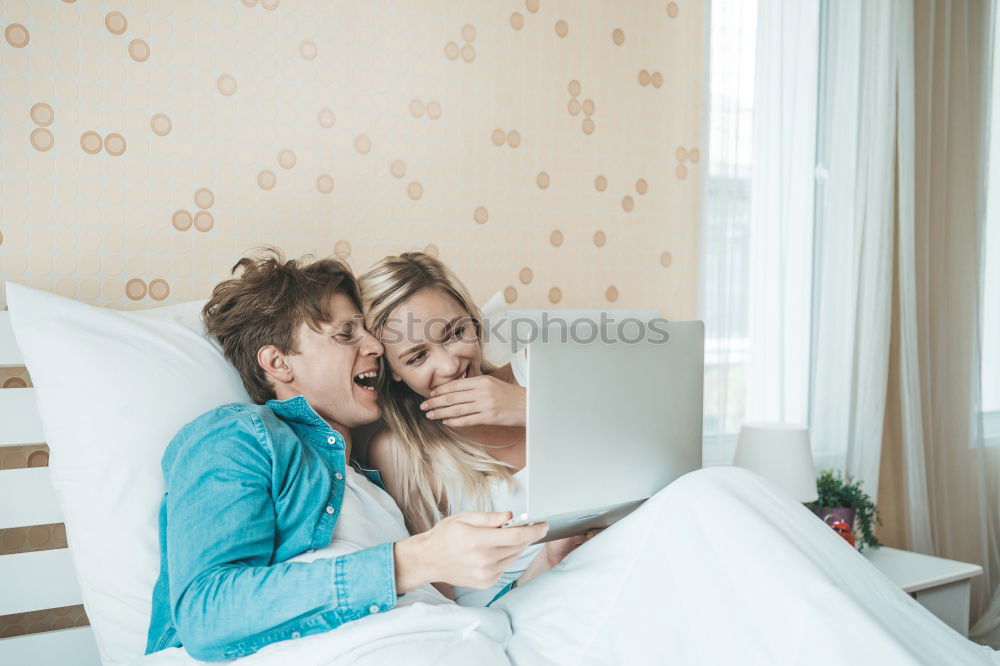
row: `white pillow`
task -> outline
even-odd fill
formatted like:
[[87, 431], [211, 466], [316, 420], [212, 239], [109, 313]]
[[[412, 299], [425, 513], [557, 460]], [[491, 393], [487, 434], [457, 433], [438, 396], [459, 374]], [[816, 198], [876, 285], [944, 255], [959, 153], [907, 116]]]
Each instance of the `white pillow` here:
[[160, 464], [165, 447], [183, 425], [219, 404], [250, 400], [235, 369], [225, 360], [216, 344], [206, 337], [200, 319], [201, 301], [139, 312], [123, 312], [99, 308], [13, 283], [7, 283], [8, 304], [15, 336], [36, 389], [42, 423], [51, 454], [50, 467], [53, 486], [64, 515], [70, 549], [77, 571], [86, 608], [104, 663], [132, 663], [143, 655], [151, 610], [151, 593], [159, 571], [158, 512], [164, 488]]
[[506, 303], [502, 292], [498, 292], [480, 307], [486, 329], [483, 350], [483, 355], [486, 360], [495, 366], [502, 366], [510, 362], [513, 355], [510, 348], [510, 328]]

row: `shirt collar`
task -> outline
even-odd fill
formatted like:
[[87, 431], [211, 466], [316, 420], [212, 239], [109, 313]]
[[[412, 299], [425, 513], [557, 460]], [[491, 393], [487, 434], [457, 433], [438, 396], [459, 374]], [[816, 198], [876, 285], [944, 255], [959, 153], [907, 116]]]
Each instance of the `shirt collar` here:
[[266, 404], [281, 420], [286, 422], [296, 433], [299, 437], [307, 439], [312, 443], [324, 446], [333, 446], [343, 449], [346, 445], [342, 434], [333, 429], [311, 406], [302, 394], [286, 400], [270, 399]]

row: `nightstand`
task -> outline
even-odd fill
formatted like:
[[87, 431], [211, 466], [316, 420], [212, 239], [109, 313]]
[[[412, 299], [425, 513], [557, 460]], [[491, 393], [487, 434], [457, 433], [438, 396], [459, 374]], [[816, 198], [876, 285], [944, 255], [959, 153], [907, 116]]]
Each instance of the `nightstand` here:
[[971, 579], [982, 574], [983, 570], [979, 565], [945, 559], [883, 546], [878, 549], [866, 548], [862, 554], [886, 576], [939, 618], [964, 636], [968, 635], [969, 623]]

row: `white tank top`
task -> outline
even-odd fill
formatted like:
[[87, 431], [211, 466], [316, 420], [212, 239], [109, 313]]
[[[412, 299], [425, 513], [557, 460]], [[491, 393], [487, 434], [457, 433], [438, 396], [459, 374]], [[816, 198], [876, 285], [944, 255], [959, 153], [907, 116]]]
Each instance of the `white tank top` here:
[[[502, 575], [495, 585], [485, 590], [459, 587], [453, 587], [457, 603], [467, 606], [485, 606], [505, 587], [520, 576], [542, 548], [542, 543], [528, 546], [522, 553]], [[511, 511], [515, 518], [526, 511], [527, 476], [526, 467], [513, 474], [513, 487], [511, 488], [504, 482], [493, 480], [490, 485], [492, 511]], [[511, 360], [512, 371], [519, 385], [523, 386], [527, 385], [527, 370], [526, 351], [520, 350]], [[466, 501], [461, 501], [457, 507], [452, 507], [453, 512], [476, 510]]]

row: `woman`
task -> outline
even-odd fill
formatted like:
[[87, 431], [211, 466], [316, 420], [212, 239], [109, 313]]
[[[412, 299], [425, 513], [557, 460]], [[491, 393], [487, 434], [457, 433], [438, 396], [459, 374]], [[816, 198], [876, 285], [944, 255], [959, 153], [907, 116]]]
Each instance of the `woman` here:
[[[511, 363], [495, 369], [482, 357], [482, 315], [458, 278], [439, 261], [423, 253], [410, 253], [386, 258], [360, 278], [367, 326], [385, 346], [385, 358], [377, 389], [386, 425], [369, 443], [369, 462], [378, 468], [389, 492], [400, 506], [412, 533], [425, 531], [445, 516], [465, 510], [522, 512], [524, 504], [522, 480], [525, 463], [525, 381], [523, 352]], [[530, 547], [510, 565], [494, 586], [486, 590], [456, 588], [451, 595], [462, 605], [486, 605], [515, 582], [524, 583], [554, 565], [590, 535]]]
[[[487, 591], [454, 590], [460, 604], [482, 604], [503, 596], [493, 607], [507, 613], [514, 633], [506, 645], [507, 655], [517, 664], [717, 664], [850, 664], [855, 662], [894, 664], [1000, 664], [997, 654], [960, 636], [899, 589], [800, 504], [755, 475], [737, 468], [715, 467], [684, 475], [536, 582], [502, 596], [513, 581], [524, 582], [550, 568], [583, 541], [579, 538], [532, 548], [513, 558], [499, 582]], [[525, 457], [522, 359], [496, 369], [482, 359], [482, 316], [457, 278], [440, 262], [419, 252], [384, 259], [360, 279], [367, 326], [385, 346], [379, 390], [386, 427], [371, 441], [369, 455], [413, 530], [424, 530], [445, 515], [462, 510], [514, 509]]]

